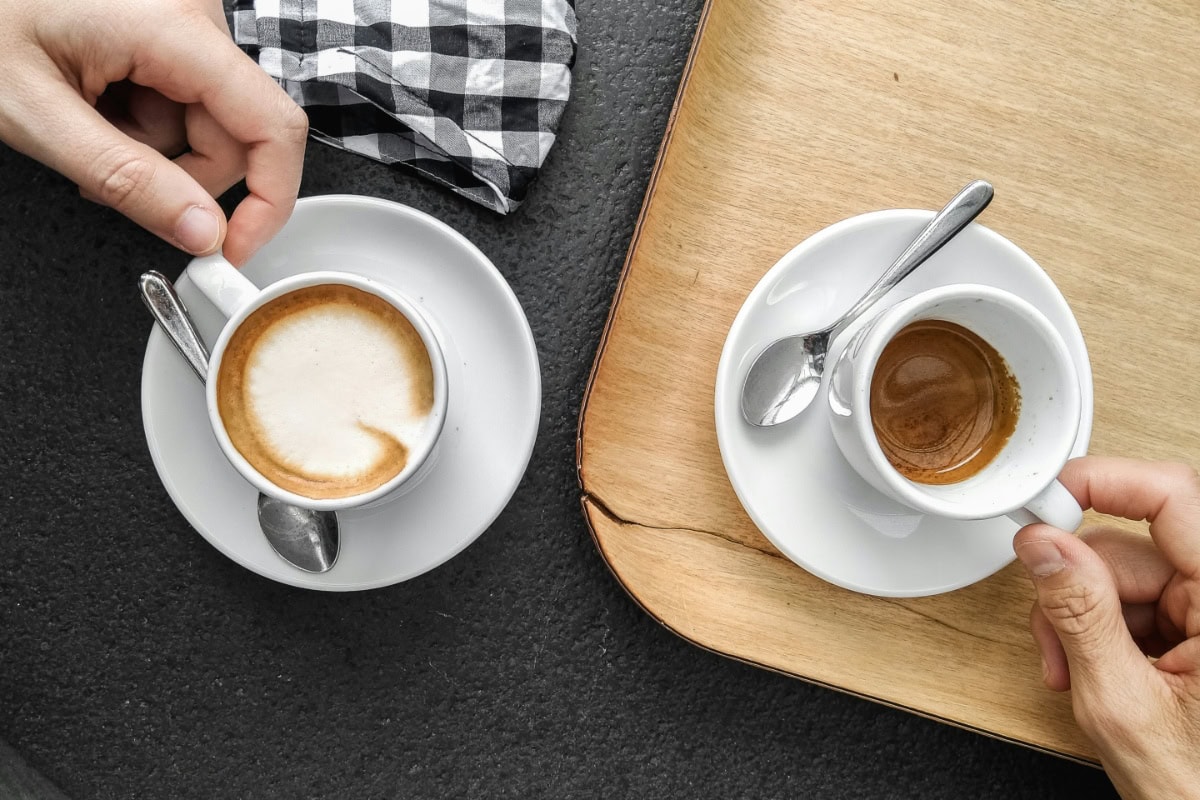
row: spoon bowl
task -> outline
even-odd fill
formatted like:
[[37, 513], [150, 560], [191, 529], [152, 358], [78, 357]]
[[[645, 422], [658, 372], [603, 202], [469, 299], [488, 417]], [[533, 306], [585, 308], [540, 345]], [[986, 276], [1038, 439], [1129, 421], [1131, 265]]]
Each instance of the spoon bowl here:
[[260, 493], [257, 500], [257, 510], [259, 522], [265, 536], [277, 554], [299, 569], [314, 573], [326, 572], [333, 567], [339, 554], [340, 538], [336, 514], [328, 511], [320, 512], [298, 507]]
[[970, 183], [946, 204], [860, 299], [834, 323], [817, 331], [786, 336], [772, 342], [758, 355], [747, 373], [741, 396], [742, 413], [747, 422], [758, 427], [770, 427], [793, 419], [810, 405], [820, 386], [826, 358], [832, 339], [968, 225], [988, 206], [994, 194], [993, 187], [985, 181], [977, 180]]
[[752, 366], [745, 385], [742, 400], [743, 416], [758, 427], [768, 427], [794, 418], [810, 405], [820, 387], [825, 360], [832, 336], [832, 329], [825, 329], [812, 334], [787, 336], [774, 342], [761, 353]]
[[[274, 551], [287, 562], [299, 569], [314, 573], [326, 572], [335, 565], [340, 549], [340, 533], [336, 513], [329, 511], [317, 511], [292, 505], [260, 493], [257, 502], [257, 514], [261, 530]], [[208, 379], [208, 351], [200, 337], [186, 309], [170, 281], [157, 271], [148, 271], [141, 276], [139, 283], [142, 298], [160, 326], [203, 383]]]

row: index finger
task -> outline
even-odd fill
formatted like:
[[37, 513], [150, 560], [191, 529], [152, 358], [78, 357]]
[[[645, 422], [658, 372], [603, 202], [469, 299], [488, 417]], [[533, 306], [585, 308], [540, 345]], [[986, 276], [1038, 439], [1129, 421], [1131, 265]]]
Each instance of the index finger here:
[[1090, 456], [1069, 461], [1059, 478], [1084, 509], [1091, 508], [1102, 513], [1134, 520], [1149, 520], [1150, 533], [1157, 547], [1178, 571], [1186, 577], [1200, 579], [1200, 477], [1193, 468], [1179, 463], [1149, 462], [1126, 458]]
[[[150, 86], [179, 103], [200, 103], [233, 138], [247, 146], [246, 181], [250, 194], [237, 208], [228, 225], [227, 248], [245, 245], [247, 255], [274, 235], [290, 216], [299, 190], [308, 126], [306, 115], [271, 77], [238, 48], [229, 36], [206, 17], [194, 16], [163, 25], [159, 36], [146, 45], [145, 58], [136, 62], [130, 77], [139, 84]], [[225, 255], [238, 262], [237, 253], [227, 250]]]

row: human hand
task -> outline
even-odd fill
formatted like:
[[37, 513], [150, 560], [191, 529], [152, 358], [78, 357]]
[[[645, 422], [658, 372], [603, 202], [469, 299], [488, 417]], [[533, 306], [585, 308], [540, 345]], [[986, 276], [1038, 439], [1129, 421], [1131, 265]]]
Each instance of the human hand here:
[[[54, 3], [0, 0], [0, 138], [76, 182], [84, 196], [112, 207], [160, 237], [195, 255], [210, 254], [223, 246], [226, 257], [239, 265], [276, 233], [290, 216], [298, 192], [307, 131], [307, 117], [272, 79], [238, 49], [229, 36], [220, 0], [58, 0]], [[214, 199], [245, 176], [249, 192], [228, 221]]]
[[1120, 794], [1127, 800], [1155, 798], [1200, 798], [1200, 479], [1195, 471], [1183, 465], [1089, 456], [1068, 463], [1060, 478], [1084, 508], [1134, 520], [1149, 520], [1150, 538], [1113, 527], [1097, 527], [1077, 537], [1043, 524], [1026, 526], [1015, 536], [1014, 550], [1029, 572], [1038, 593], [1030, 621], [1044, 664], [1045, 684], [1056, 691], [1072, 690], [1073, 712], [1082, 730], [1096, 743], [1102, 763]]

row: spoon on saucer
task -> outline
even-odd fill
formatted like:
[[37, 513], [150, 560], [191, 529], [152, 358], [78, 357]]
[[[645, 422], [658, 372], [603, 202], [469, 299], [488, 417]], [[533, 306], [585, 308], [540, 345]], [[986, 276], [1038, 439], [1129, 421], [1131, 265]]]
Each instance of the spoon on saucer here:
[[820, 386], [825, 361], [832, 338], [840, 332], [974, 220], [993, 199], [993, 187], [985, 181], [977, 180], [970, 183], [946, 204], [860, 299], [834, 323], [818, 331], [786, 336], [772, 342], [758, 355], [748, 371], [741, 395], [741, 410], [746, 421], [757, 427], [770, 427], [793, 419], [810, 405]]
[[[328, 571], [338, 559], [340, 541], [338, 521], [335, 512], [317, 511], [297, 507], [259, 493], [257, 503], [257, 516], [264, 535], [275, 552], [292, 565], [307, 572], [318, 573]], [[157, 271], [148, 271], [139, 278], [141, 297], [161, 327], [203, 383], [208, 375], [208, 351], [198, 334], [188, 313], [170, 281]]]

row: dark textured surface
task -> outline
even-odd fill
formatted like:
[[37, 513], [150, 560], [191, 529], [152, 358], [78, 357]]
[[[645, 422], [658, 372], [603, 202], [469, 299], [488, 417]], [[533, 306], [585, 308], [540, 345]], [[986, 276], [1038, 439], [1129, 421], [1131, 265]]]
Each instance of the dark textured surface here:
[[508, 278], [530, 317], [542, 363], [545, 403], [532, 464], [515, 497], [495, 525], [464, 553], [424, 577], [387, 589], [341, 596], [295, 590], [259, 578], [222, 557], [189, 528], [162, 489], [147, 454], [139, 410], [140, 366], [150, 322], [136, 295], [136, 277], [150, 267], [176, 278], [187, 259], [113, 214], [80, 201], [66, 181], [0, 147], [0, 400], [4, 421], [0, 460], [4, 555], [0, 560], [0, 737], [73, 798], [661, 797], [665, 798], [808, 797], [1034, 798], [1114, 796], [1103, 773], [721, 658], [677, 638], [644, 614], [620, 589], [595, 551], [581, 515], [574, 469], [574, 430], [587, 376], [700, 10], [700, 0], [641, 0], [618, 4], [581, 2], [576, 90], [561, 139], [524, 209], [503, 219], [409, 175], [313, 144], [302, 193], [350, 192], [382, 196], [424, 209], [468, 235]]

